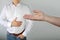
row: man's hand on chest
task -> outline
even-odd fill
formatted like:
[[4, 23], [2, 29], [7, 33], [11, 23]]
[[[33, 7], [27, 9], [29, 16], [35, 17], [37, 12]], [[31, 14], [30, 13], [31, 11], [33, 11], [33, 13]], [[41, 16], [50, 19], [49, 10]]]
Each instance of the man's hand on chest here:
[[22, 25], [22, 21], [15, 21], [18, 19], [16, 18], [12, 21], [11, 26], [14, 27], [20, 27]]

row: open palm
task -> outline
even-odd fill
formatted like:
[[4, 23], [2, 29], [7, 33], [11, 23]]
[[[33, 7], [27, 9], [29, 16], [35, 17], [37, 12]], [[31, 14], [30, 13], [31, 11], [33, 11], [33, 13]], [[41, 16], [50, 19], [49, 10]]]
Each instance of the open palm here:
[[37, 11], [39, 10], [34, 10], [33, 13], [34, 11], [34, 15], [25, 15], [24, 17], [25, 19], [36, 20], [40, 21], [44, 20], [44, 16], [43, 12]]

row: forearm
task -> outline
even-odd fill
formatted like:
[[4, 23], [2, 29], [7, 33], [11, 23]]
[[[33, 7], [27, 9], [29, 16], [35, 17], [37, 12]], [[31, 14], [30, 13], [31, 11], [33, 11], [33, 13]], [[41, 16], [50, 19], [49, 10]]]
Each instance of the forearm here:
[[7, 7], [5, 5], [1, 12], [0, 17], [0, 24], [6, 27], [11, 27], [11, 23], [7, 18], [6, 13], [7, 15]]
[[50, 16], [46, 16], [45, 19], [45, 21], [51, 23], [52, 24], [60, 27], [60, 17], [56, 17]]
[[1, 18], [0, 20], [0, 24], [4, 26], [5, 27], [11, 27], [11, 22], [8, 22], [4, 20]]
[[32, 24], [33, 22], [29, 20], [29, 22], [26, 26], [26, 28], [24, 32], [23, 33], [24, 36], [28, 36], [27, 35], [31, 29], [32, 28]]

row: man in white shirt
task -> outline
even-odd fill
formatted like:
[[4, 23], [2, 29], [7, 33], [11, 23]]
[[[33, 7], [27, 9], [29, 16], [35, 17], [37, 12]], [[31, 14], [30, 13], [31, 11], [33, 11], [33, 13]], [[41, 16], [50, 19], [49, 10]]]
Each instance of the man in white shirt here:
[[8, 5], [5, 5], [1, 13], [0, 18], [0, 24], [7, 28], [7, 40], [26, 40], [26, 37], [31, 28], [32, 22], [32, 21], [25, 19], [22, 17], [26, 14], [30, 14], [31, 13], [29, 7], [24, 4], [23, 5], [20, 1], [22, 0], [12, 0], [12, 3]]

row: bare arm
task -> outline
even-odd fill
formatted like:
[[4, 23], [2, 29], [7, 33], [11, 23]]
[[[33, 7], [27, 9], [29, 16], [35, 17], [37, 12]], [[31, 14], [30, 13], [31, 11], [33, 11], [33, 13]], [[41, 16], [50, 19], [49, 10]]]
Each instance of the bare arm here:
[[52, 24], [60, 27], [60, 17], [56, 17], [50, 16], [45, 16], [45, 21], [51, 23]]
[[32, 12], [34, 12], [34, 15], [25, 15], [24, 18], [27, 19], [37, 21], [45, 21], [52, 24], [60, 27], [60, 17], [55, 17], [46, 15], [45, 13], [41, 11], [36, 10]]

